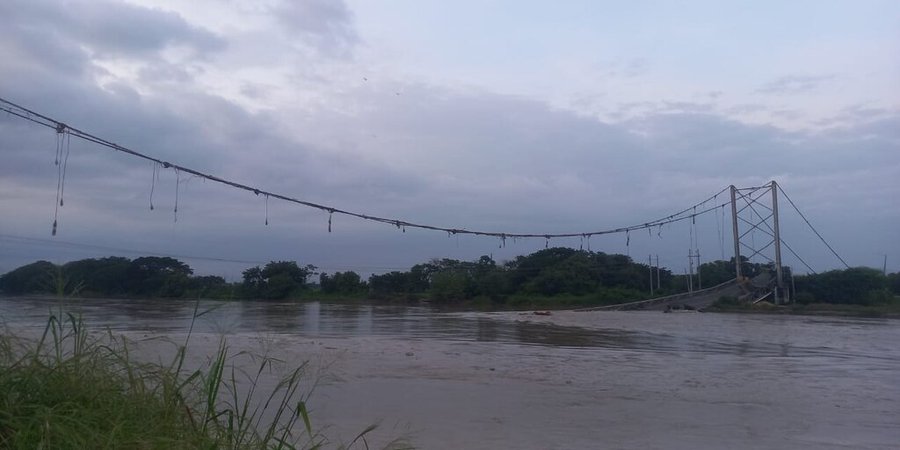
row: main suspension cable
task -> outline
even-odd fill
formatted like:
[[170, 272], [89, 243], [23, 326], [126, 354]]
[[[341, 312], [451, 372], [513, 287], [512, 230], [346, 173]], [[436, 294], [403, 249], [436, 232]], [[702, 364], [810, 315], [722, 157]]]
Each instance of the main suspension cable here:
[[552, 238], [564, 238], [579, 237], [583, 239], [605, 234], [624, 233], [637, 230], [647, 229], [685, 220], [713, 211], [728, 204], [722, 203], [698, 212], [696, 208], [701, 208], [729, 189], [727, 187], [706, 199], [679, 212], [654, 220], [640, 224], [610, 229], [583, 232], [561, 233], [522, 233], [473, 230], [432, 225], [350, 211], [336, 207], [303, 200], [283, 194], [273, 192], [227, 179], [157, 158], [120, 145], [4, 99], [0, 97], [0, 110], [34, 123], [59, 131], [64, 130], [66, 134], [131, 156], [150, 161], [167, 169], [171, 169], [222, 184], [234, 188], [300, 205], [324, 211], [329, 213], [329, 220], [334, 213], [390, 225], [401, 229], [412, 228], [445, 232], [449, 235], [471, 235], [497, 237], [504, 241], [508, 238], [543, 238], [548, 241]]

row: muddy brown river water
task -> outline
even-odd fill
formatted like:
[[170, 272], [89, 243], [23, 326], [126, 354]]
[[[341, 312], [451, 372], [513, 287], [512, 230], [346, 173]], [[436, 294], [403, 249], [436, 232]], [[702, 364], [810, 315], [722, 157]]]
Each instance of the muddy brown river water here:
[[[221, 336], [225, 336], [233, 351], [265, 352], [290, 362], [312, 361], [325, 375], [311, 399], [312, 418], [333, 443], [346, 442], [372, 422], [381, 425], [368, 439], [371, 446], [402, 436], [421, 449], [895, 449], [900, 448], [900, 320], [786, 316], [641, 312], [556, 312], [548, 316], [517, 313], [438, 312], [427, 308], [342, 305], [313, 302], [305, 304], [203, 301], [198, 307], [207, 313], [195, 321], [189, 356], [200, 363], [213, 353]], [[194, 304], [187, 301], [69, 300], [65, 308], [80, 312], [92, 328], [108, 328], [137, 340], [160, 336], [182, 339], [190, 326]], [[39, 330], [58, 303], [48, 299], [0, 298], [0, 322], [13, 329]]]

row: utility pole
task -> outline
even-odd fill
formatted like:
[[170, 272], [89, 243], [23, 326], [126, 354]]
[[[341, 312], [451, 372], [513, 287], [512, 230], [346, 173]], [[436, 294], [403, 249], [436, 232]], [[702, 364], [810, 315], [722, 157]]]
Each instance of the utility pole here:
[[697, 249], [697, 265], [698, 285], [698, 289], [702, 289], [702, 274], [700, 268], [701, 267], [700, 254], [699, 249]]
[[[693, 286], [693, 278], [696, 274], [698, 281], [697, 286], [698, 290], [702, 288], [702, 280], [700, 272], [700, 253], [698, 248], [696, 251], [689, 249], [689, 256], [688, 254], [689, 262], [691, 282]], [[694, 259], [696, 259], [696, 266], [694, 263]]]
[[887, 254], [884, 254], [883, 269], [883, 275], [885, 276], [887, 275], [886, 271], [887, 261]]
[[686, 284], [688, 291], [688, 292], [692, 292], [690, 281], [690, 279], [687, 272], [687, 269], [684, 269], [684, 272]]
[[659, 260], [659, 256], [657, 253], [656, 258], [656, 265], [657, 285], [657, 291], [660, 291], [660, 273]]
[[648, 255], [648, 267], [650, 275], [650, 289], [651, 299], [653, 296], [654, 289], [653, 272], [652, 255]]

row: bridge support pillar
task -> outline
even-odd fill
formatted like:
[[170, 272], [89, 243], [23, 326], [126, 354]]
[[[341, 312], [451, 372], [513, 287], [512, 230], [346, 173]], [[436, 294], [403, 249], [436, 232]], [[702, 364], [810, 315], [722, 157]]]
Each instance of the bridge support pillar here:
[[737, 203], [736, 199], [737, 195], [737, 189], [733, 184], [730, 186], [731, 204], [733, 231], [734, 245], [734, 256], [737, 282], [740, 282], [742, 277], [741, 268], [740, 245], [740, 239], [738, 221]]

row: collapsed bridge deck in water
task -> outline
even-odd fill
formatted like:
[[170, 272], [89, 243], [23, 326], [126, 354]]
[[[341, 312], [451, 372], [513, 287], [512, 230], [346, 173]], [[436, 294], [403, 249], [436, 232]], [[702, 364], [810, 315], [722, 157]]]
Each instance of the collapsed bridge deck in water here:
[[764, 273], [751, 280], [740, 282], [736, 280], [731, 280], [712, 287], [691, 292], [650, 299], [597, 307], [579, 309], [579, 311], [652, 310], [665, 310], [671, 308], [684, 308], [700, 310], [710, 306], [722, 297], [732, 297], [740, 299], [750, 298], [751, 300], [765, 298], [771, 290], [772, 279], [770, 275]]

